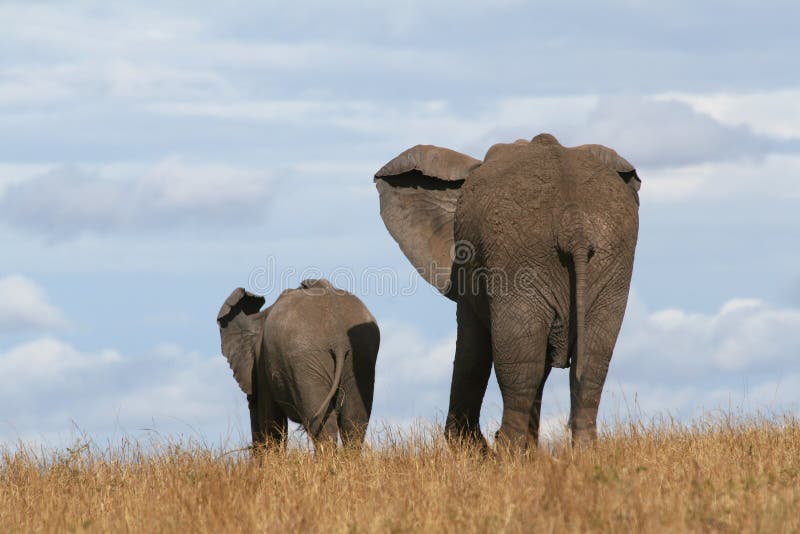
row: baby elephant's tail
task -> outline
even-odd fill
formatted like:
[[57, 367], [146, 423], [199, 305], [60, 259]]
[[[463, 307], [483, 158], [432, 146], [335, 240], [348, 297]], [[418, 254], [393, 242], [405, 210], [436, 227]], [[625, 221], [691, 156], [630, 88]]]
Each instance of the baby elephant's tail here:
[[312, 418], [309, 425], [309, 432], [312, 437], [316, 438], [324, 426], [330, 413], [330, 405], [340, 386], [345, 360], [350, 350], [346, 349], [337, 348], [330, 351], [334, 359], [334, 375], [331, 387], [325, 399]]

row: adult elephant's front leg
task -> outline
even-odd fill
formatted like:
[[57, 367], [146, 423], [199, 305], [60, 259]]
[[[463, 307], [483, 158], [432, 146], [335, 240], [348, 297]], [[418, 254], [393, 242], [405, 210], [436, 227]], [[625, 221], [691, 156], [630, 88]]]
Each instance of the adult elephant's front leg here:
[[479, 423], [481, 406], [491, 372], [492, 360], [490, 333], [481, 322], [467, 302], [459, 302], [457, 306], [457, 320], [458, 326], [456, 348], [451, 386], [450, 400], [446, 424], [446, 436], [449, 442], [465, 440], [486, 449], [486, 443], [481, 433]]

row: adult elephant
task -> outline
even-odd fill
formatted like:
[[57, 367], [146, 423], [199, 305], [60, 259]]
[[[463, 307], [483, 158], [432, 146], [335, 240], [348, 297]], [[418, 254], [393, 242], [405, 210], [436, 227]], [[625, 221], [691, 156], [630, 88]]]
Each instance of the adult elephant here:
[[261, 310], [266, 300], [239, 287], [226, 299], [217, 317], [224, 354], [240, 387], [248, 397], [253, 444], [273, 445], [283, 443], [288, 419], [303, 425], [317, 448], [335, 446], [340, 432], [345, 446], [360, 446], [363, 442], [372, 407], [375, 367], [380, 335], [375, 319], [360, 300], [352, 294], [334, 287], [326, 280], [304, 280], [298, 289], [285, 290], [271, 307]]
[[380, 195], [381, 215], [386, 226], [409, 260], [424, 278], [457, 304], [457, 340], [446, 429], [448, 438], [460, 437], [486, 444], [479, 428], [480, 409], [493, 363], [502, 396], [503, 416], [497, 439], [519, 449], [538, 439], [542, 392], [551, 367], [570, 367], [571, 414], [570, 421], [573, 442], [586, 442], [596, 437], [596, 422], [601, 393], [626, 306], [638, 232], [638, 191], [641, 183], [633, 166], [611, 149], [596, 144], [565, 148], [550, 134], [541, 134], [530, 140], [492, 146], [482, 161], [448, 149], [420, 144], [400, 154], [378, 171], [374, 178]]

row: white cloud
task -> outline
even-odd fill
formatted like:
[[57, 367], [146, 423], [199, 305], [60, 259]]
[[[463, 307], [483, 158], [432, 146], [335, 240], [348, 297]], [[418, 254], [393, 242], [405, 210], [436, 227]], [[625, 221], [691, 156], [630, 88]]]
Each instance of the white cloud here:
[[[474, 145], [476, 139], [484, 136], [498, 125], [484, 115], [464, 116], [453, 111], [447, 102], [439, 100], [427, 100], [404, 102], [384, 102], [372, 100], [340, 100], [328, 98], [248, 99], [249, 98], [181, 101], [158, 101], [148, 105], [148, 110], [168, 115], [281, 124], [311, 128], [330, 128], [376, 138], [400, 151], [407, 145], [419, 143], [449, 143], [453, 146]], [[539, 113], [545, 113], [552, 102], [543, 102]], [[504, 106], [502, 118], [511, 118]], [[569, 100], [561, 105], [565, 108], [571, 104]]]
[[145, 6], [120, 4], [103, 9], [96, 9], [86, 4], [59, 5], [48, 3], [14, 2], [0, 3], [0, 18], [5, 39], [38, 51], [45, 50], [58, 56], [123, 56], [131, 54], [166, 54], [173, 47], [183, 42], [195, 40], [203, 31], [205, 24], [186, 16], [171, 16], [162, 10], [149, 9]]
[[734, 126], [748, 126], [757, 134], [784, 139], [800, 139], [800, 89], [791, 88], [780, 90], [738, 93], [726, 92], [704, 94], [698, 93], [666, 92], [655, 96], [660, 101], [673, 100], [688, 103], [694, 110], [708, 115], [723, 124]]
[[47, 172], [52, 166], [45, 164], [20, 164], [0, 163], [0, 199], [7, 188], [11, 186], [25, 181]]
[[334, 72], [340, 73], [362, 72], [366, 69], [396, 76], [425, 76], [435, 71], [442, 78], [457, 78], [463, 81], [468, 80], [470, 75], [463, 69], [464, 60], [459, 54], [449, 51], [421, 49], [412, 45], [401, 45], [391, 46], [381, 43], [359, 44], [308, 40], [289, 42], [250, 42], [209, 40], [199, 45], [203, 56], [216, 64], [251, 69], [260, 69], [291, 74], [303, 74], [311, 70], [320, 74]]
[[[242, 22], [201, 12], [170, 14], [167, 5], [160, 9], [135, 6], [115, 6], [100, 10], [88, 10], [81, 6], [58, 6], [3, 3], [0, 7], [0, 21], [15, 21], [15, 24], [0, 24], [5, 39], [19, 50], [32, 53], [36, 60], [28, 60], [23, 51], [0, 72], [0, 106], [15, 114], [33, 109], [51, 112], [55, 106], [61, 112], [79, 106], [84, 110], [92, 110], [111, 101], [130, 109], [142, 109], [176, 115], [231, 118], [246, 116], [263, 120], [296, 112], [298, 104], [255, 99], [264, 94], [263, 85], [273, 85], [271, 77], [282, 77], [282, 85], [299, 85], [294, 79], [312, 75], [327, 78], [369, 71], [400, 77], [422, 77], [433, 71], [443, 78], [469, 78], [462, 57], [454, 52], [378, 43], [356, 43], [315, 39], [242, 39], [219, 31], [218, 24], [233, 24]], [[314, 93], [328, 97], [328, 92], [301, 81], [302, 89], [279, 92], [293, 95]]]
[[8, 185], [0, 201], [0, 219], [12, 226], [42, 234], [54, 240], [87, 232], [104, 234], [113, 231], [168, 229], [177, 225], [191, 223], [205, 226], [250, 223], [263, 217], [271, 195], [272, 182], [266, 171], [215, 164], [190, 165], [176, 158], [168, 158], [150, 167], [138, 166], [131, 168], [109, 167], [55, 167], [40, 175]]
[[29, 279], [21, 276], [12, 275], [0, 278], [0, 333], [20, 333], [63, 328], [67, 323], [60, 310], [49, 303], [44, 290], [38, 285]]
[[[388, 380], [429, 384], [439, 383], [443, 380], [449, 380], [452, 370], [453, 357], [455, 350], [455, 335], [450, 335], [443, 339], [431, 341], [425, 338], [414, 326], [393, 321], [382, 321], [381, 358], [380, 362], [382, 373]], [[383, 358], [383, 352], [388, 356]]]
[[796, 180], [800, 172], [800, 156], [789, 154], [770, 154], [759, 160], [751, 160], [724, 162], [714, 162], [678, 167], [640, 169], [643, 183], [640, 193], [643, 202], [678, 203], [690, 201], [703, 202], [711, 200], [735, 198], [746, 199], [749, 205], [740, 207], [747, 210], [755, 199], [770, 200], [800, 198], [800, 180]]
[[90, 367], [95, 369], [117, 363], [121, 360], [121, 356], [114, 350], [105, 350], [95, 353], [82, 353], [67, 344], [52, 338], [43, 338], [15, 346], [0, 356], [0, 373], [4, 395], [17, 397], [33, 389], [47, 390], [47, 389], [63, 387], [72, 379], [71, 373], [78, 373]]
[[796, 393], [800, 387], [800, 373], [775, 370], [770, 377], [751, 380], [744, 376], [724, 384], [703, 384], [714, 380], [701, 377], [685, 384], [668, 381], [659, 382], [652, 380], [617, 380], [612, 376], [606, 385], [601, 406], [601, 421], [611, 428], [618, 422], [634, 421], [643, 423], [674, 420], [686, 423], [693, 419], [715, 417], [783, 416], [800, 413], [800, 396]]
[[449, 385], [452, 372], [452, 363], [455, 350], [455, 338], [453, 334], [441, 339], [433, 340], [428, 339], [414, 326], [394, 321], [381, 321], [381, 346], [376, 368], [376, 381], [374, 407], [373, 412], [379, 419], [396, 421], [401, 420], [411, 421], [421, 416], [431, 421], [443, 421], [446, 413], [449, 394]]
[[762, 375], [777, 378], [788, 372], [800, 372], [800, 361], [796, 357], [800, 348], [800, 310], [791, 308], [777, 308], [757, 299], [732, 299], [724, 303], [715, 314], [691, 313], [677, 308], [648, 312], [634, 294], [631, 298], [625, 323], [615, 351], [613, 366], [617, 375], [626, 379], [657, 378], [670, 385], [687, 385], [695, 382], [698, 386], [705, 381], [729, 379], [738, 376], [747, 376], [756, 379]]
[[[475, 123], [471, 128], [459, 131], [459, 135], [472, 135], [480, 139], [480, 145], [487, 146], [496, 142], [509, 142], [517, 138], [529, 138], [541, 132], [553, 133], [565, 146], [596, 142], [612, 147], [638, 167], [678, 167], [705, 162], [750, 160], [762, 158], [774, 143], [770, 137], [759, 137], [748, 126], [723, 123], [682, 101], [631, 94], [614, 96], [589, 95], [542, 98], [515, 98], [498, 100], [487, 106], [481, 114], [472, 118]], [[479, 157], [477, 143], [472, 142], [474, 155]]]
[[76, 88], [60, 80], [65, 74], [65, 68], [43, 69], [17, 67], [0, 70], [0, 106], [4, 107], [21, 106], [58, 102], [76, 96]]
[[613, 147], [638, 166], [667, 166], [674, 167], [710, 161], [738, 160], [761, 157], [765, 154], [770, 143], [769, 138], [760, 138], [745, 126], [734, 126], [723, 124], [706, 114], [695, 111], [685, 103], [674, 101], [663, 101], [633, 96], [619, 96], [600, 99], [589, 115], [586, 125], [573, 135], [581, 137], [586, 142], [605, 144]]
[[135, 63], [130, 61], [114, 60], [103, 63], [96, 71], [101, 74], [111, 97], [124, 99], [143, 100], [172, 97], [193, 98], [203, 97], [209, 94], [222, 95], [233, 95], [234, 89], [221, 75], [209, 70], [200, 68], [190, 69], [147, 63]]
[[162, 436], [186, 435], [216, 444], [232, 438], [237, 445], [241, 438], [249, 439], [249, 423], [245, 399], [232, 377], [226, 361], [222, 356], [206, 357], [174, 345], [160, 345], [139, 355], [124, 355], [115, 350], [83, 351], [65, 342], [50, 338], [44, 338], [15, 346], [0, 355], [0, 436], [7, 442], [20, 438], [24, 440], [43, 440], [51, 445], [58, 445], [69, 439], [74, 426], [86, 432], [100, 444], [115, 436], [141, 437], [146, 428], [154, 430]]
[[98, 59], [53, 66], [18, 66], [0, 70], [0, 108], [5, 108], [7, 113], [17, 114], [37, 109], [44, 112], [57, 108], [63, 111], [75, 105], [87, 106], [86, 100], [91, 99], [94, 106], [100, 105], [109, 99], [119, 102], [125, 101], [127, 106], [135, 109], [138, 103], [161, 99], [195, 99], [216, 96], [222, 98], [231, 98], [235, 96], [234, 89], [224, 77], [210, 70], [202, 68], [175, 67], [148, 60], [135, 61], [115, 59]]
[[210, 118], [217, 119], [260, 121], [297, 123], [301, 121], [312, 120], [316, 122], [321, 122], [325, 116], [333, 112], [345, 112], [349, 108], [356, 108], [360, 104], [351, 102], [329, 103], [318, 100], [277, 100], [267, 101], [263, 100], [255, 101], [238, 99], [233, 101], [176, 101], [158, 102], [148, 105], [149, 110], [169, 115]]
[[545, 131], [555, 134], [564, 145], [599, 143], [613, 147], [639, 167], [678, 167], [716, 161], [749, 161], [762, 159], [775, 146], [775, 139], [758, 135], [747, 126], [725, 124], [681, 101], [638, 96], [599, 97], [595, 95], [558, 97], [503, 98], [487, 102], [471, 114], [457, 109], [451, 102], [440, 100], [381, 102], [366, 100], [303, 99], [183, 101], [149, 103], [149, 109], [166, 114], [233, 120], [241, 120], [335, 128], [375, 137], [399, 151], [416, 143], [443, 144], [481, 158], [491, 144], [531, 137]]

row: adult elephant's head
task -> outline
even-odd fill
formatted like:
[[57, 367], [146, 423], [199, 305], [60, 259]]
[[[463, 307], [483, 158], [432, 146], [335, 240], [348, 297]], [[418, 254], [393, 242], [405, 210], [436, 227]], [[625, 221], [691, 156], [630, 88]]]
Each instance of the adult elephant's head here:
[[[456, 256], [454, 230], [455, 214], [462, 187], [472, 173], [485, 162], [449, 149], [428, 145], [418, 145], [403, 152], [380, 169], [375, 175], [375, 182], [379, 193], [381, 216], [388, 230], [406, 256], [422, 277], [450, 299], [457, 300], [451, 278], [454, 260]], [[637, 200], [640, 181], [633, 166], [613, 150], [601, 145], [592, 144], [565, 149], [567, 152], [589, 154], [617, 173], [622, 180], [628, 184]], [[508, 151], [520, 150], [539, 139], [555, 139], [547, 134], [542, 134], [531, 141], [519, 140], [513, 143], [493, 145], [486, 153], [485, 161], [488, 165], [494, 158], [508, 155]]]

